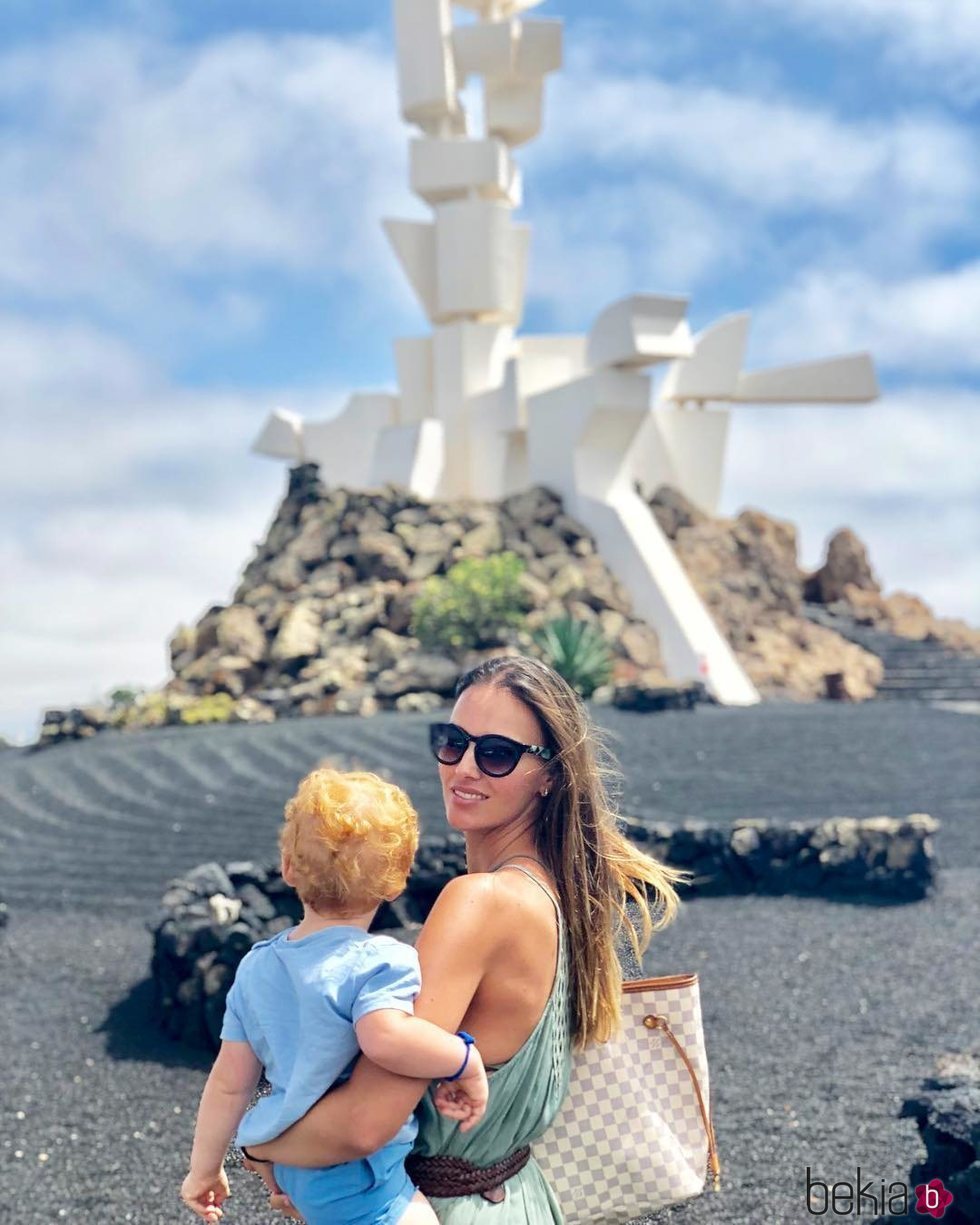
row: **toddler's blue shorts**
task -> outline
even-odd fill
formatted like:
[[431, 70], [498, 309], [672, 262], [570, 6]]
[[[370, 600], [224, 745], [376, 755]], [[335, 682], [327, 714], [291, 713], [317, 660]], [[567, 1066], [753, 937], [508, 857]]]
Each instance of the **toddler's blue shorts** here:
[[307, 1225], [396, 1225], [417, 1190], [405, 1171], [405, 1160], [412, 1148], [411, 1143], [393, 1143], [366, 1158], [336, 1166], [309, 1169], [275, 1163], [273, 1167], [277, 1181], [302, 1215]]

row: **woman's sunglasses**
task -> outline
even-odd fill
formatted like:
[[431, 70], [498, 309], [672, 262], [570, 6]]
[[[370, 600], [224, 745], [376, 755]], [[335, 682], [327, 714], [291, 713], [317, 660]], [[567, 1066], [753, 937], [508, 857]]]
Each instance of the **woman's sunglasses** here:
[[430, 727], [430, 744], [433, 754], [441, 764], [454, 765], [461, 761], [470, 743], [475, 745], [474, 756], [476, 764], [480, 771], [492, 777], [504, 777], [512, 773], [525, 753], [549, 762], [554, 755], [553, 750], [543, 746], [523, 744], [505, 736], [494, 734], [472, 736], [453, 723], [432, 723]]

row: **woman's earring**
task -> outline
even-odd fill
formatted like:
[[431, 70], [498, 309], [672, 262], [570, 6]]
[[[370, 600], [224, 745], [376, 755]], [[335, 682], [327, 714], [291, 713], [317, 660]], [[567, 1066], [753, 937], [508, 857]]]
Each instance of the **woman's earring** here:
[[550, 789], [546, 788], [539, 793], [542, 798], [546, 798], [550, 793]]

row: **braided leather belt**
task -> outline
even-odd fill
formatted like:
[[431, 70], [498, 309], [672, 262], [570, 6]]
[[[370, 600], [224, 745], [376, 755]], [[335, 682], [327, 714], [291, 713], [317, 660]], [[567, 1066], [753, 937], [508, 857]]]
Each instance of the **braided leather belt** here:
[[481, 1167], [461, 1158], [446, 1156], [425, 1157], [412, 1155], [406, 1159], [406, 1170], [412, 1180], [425, 1195], [435, 1197], [452, 1197], [479, 1194], [492, 1203], [502, 1202], [504, 1198], [504, 1183], [524, 1168], [530, 1158], [531, 1152], [530, 1146], [523, 1146], [493, 1165]]

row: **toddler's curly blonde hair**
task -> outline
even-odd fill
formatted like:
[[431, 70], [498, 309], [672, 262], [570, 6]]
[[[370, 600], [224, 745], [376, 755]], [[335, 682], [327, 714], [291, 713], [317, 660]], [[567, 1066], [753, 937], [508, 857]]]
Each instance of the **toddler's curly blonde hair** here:
[[345, 772], [321, 767], [306, 775], [285, 807], [285, 823], [280, 833], [280, 847], [291, 863], [294, 886], [302, 901], [315, 911], [345, 917], [362, 914], [404, 891], [418, 845], [419, 835], [418, 817], [405, 792], [370, 772]]

